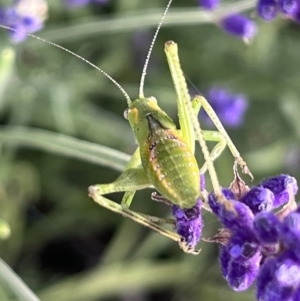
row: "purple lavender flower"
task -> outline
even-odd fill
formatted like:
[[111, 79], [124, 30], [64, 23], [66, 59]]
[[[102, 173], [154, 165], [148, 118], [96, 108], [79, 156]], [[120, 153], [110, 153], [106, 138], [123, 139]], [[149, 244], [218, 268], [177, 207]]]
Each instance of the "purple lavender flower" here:
[[281, 239], [285, 247], [293, 251], [295, 255], [300, 261], [300, 213], [296, 212], [292, 212], [285, 218], [282, 224], [281, 231]]
[[295, 0], [279, 0], [278, 3], [279, 8], [282, 12], [283, 13], [288, 16], [292, 17], [296, 14], [299, 9], [299, 1]]
[[[175, 226], [176, 232], [184, 238], [185, 242], [189, 249], [193, 250], [199, 241], [201, 237], [203, 225], [201, 211], [203, 204], [201, 200], [198, 200], [195, 206], [191, 208], [187, 209], [182, 209], [176, 205], [172, 205], [172, 213], [175, 218]], [[200, 188], [202, 192], [205, 188], [205, 176], [202, 174], [200, 174]]]
[[250, 259], [256, 254], [259, 249], [259, 243], [254, 236], [252, 231], [251, 231], [247, 229], [240, 230], [242, 229], [238, 229], [238, 231], [232, 233], [232, 235], [228, 243], [227, 244], [227, 249], [232, 259], [236, 262], [240, 262], [242, 263]]
[[288, 301], [293, 300], [293, 297], [297, 297], [295, 294], [300, 284], [300, 266], [299, 262], [295, 259], [293, 255], [289, 250], [276, 257], [268, 260], [266, 263], [262, 265], [260, 272], [257, 278], [257, 296], [258, 300], [269, 301]]
[[261, 259], [261, 254], [257, 251], [249, 260], [240, 261], [233, 258], [228, 250], [228, 248], [222, 245], [220, 252], [220, 260], [222, 272], [223, 277], [227, 280], [229, 285], [233, 290], [238, 291], [243, 291], [249, 288], [256, 278], [259, 272], [260, 263]]
[[[237, 127], [241, 125], [243, 121], [245, 112], [248, 106], [248, 100], [244, 95], [240, 94], [234, 94], [224, 88], [214, 87], [209, 90], [207, 97], [208, 102], [209, 102], [224, 125], [231, 127]], [[202, 109], [201, 116], [208, 125], [211, 125], [212, 123], [207, 114]]]
[[182, 209], [174, 204], [172, 207], [172, 213], [176, 221], [175, 226], [176, 232], [184, 238], [187, 245], [190, 249], [194, 249], [201, 237], [202, 229], [203, 225], [201, 213], [202, 201], [198, 200], [195, 206], [191, 208], [187, 209]]
[[9, 35], [12, 41], [17, 43], [25, 40], [28, 33], [33, 33], [42, 29], [44, 20], [46, 19], [47, 11], [47, 3], [43, 0], [19, 0], [15, 2], [13, 6], [0, 9], [0, 23], [5, 26], [10, 27], [15, 30], [9, 30]]
[[[213, 193], [209, 195], [208, 201], [212, 210], [219, 218], [225, 228], [220, 230], [219, 234], [211, 240], [222, 244], [220, 259], [222, 273], [231, 288], [237, 291], [245, 290], [256, 280], [257, 298], [260, 301], [300, 301], [300, 207], [295, 210], [295, 202], [294, 198], [298, 188], [296, 180], [288, 175], [280, 175], [263, 181], [258, 185], [250, 189], [240, 186], [241, 195], [234, 193], [227, 189], [222, 190], [223, 194], [233, 206], [227, 206], [223, 203], [219, 202]], [[233, 190], [238, 185], [242, 185], [239, 181], [235, 181], [231, 186]], [[272, 212], [275, 208], [278, 212]]]
[[296, 179], [288, 175], [282, 174], [282, 175], [275, 177], [270, 178], [266, 180], [262, 181], [261, 185], [265, 188], [266, 188], [273, 192], [274, 195], [273, 208], [276, 208], [287, 203], [292, 195], [296, 195], [298, 190], [298, 187]]
[[257, 3], [257, 12], [259, 16], [263, 19], [267, 21], [270, 21], [277, 17], [278, 7], [277, 1], [273, 0], [259, 0]]
[[236, 261], [231, 259], [228, 265], [228, 273], [226, 277], [225, 277], [229, 285], [233, 290], [238, 291], [243, 291], [249, 288], [252, 284], [256, 278], [259, 272], [261, 257], [261, 253], [257, 252], [251, 258], [243, 262]]
[[[249, 207], [244, 204], [233, 199], [229, 189], [223, 189], [223, 194], [227, 199], [228, 201], [232, 203], [234, 210], [230, 211], [227, 209], [226, 204], [223, 204], [218, 201], [214, 194], [210, 194], [208, 200], [211, 209], [218, 217], [222, 223], [225, 227], [231, 230], [237, 230], [243, 227], [250, 227], [253, 223], [254, 216], [252, 212]], [[227, 197], [230, 196], [230, 198]]]
[[219, 0], [199, 0], [198, 2], [200, 7], [201, 7], [206, 10], [213, 10], [217, 8], [219, 6], [220, 2]]
[[261, 212], [257, 214], [256, 215], [254, 219], [254, 231], [256, 235], [260, 242], [271, 243], [269, 244], [276, 243], [277, 243], [279, 239], [280, 223], [274, 213], [270, 212]]
[[247, 41], [252, 39], [255, 35], [257, 31], [256, 24], [245, 16], [237, 14], [232, 14], [221, 19], [220, 24], [223, 29], [228, 33], [235, 36], [243, 39]]
[[[214, 194], [209, 194], [208, 200], [209, 204], [210, 207], [214, 214], [216, 214], [218, 217], [220, 212], [220, 211], [223, 207], [222, 206]], [[224, 189], [223, 188], [222, 193], [228, 201], [229, 200], [234, 200], [234, 195], [232, 191], [228, 189]]]
[[268, 211], [272, 209], [273, 207], [275, 197], [272, 191], [262, 186], [258, 186], [254, 187], [240, 199], [241, 202], [249, 207], [252, 211], [255, 214], [261, 211]]
[[226, 246], [221, 245], [220, 250], [219, 260], [220, 260], [222, 276], [223, 274], [224, 278], [226, 278], [228, 274], [229, 267], [229, 263], [231, 259], [231, 256]]

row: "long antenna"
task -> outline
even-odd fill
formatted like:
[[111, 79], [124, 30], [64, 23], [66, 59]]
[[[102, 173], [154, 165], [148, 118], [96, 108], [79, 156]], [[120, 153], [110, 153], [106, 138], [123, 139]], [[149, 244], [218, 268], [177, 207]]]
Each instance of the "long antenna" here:
[[[129, 96], [121, 85], [113, 78], [105, 72], [105, 71], [98, 67], [97, 66], [86, 59], [75, 53], [65, 48], [64, 47], [54, 43], [46, 40], [40, 37], [30, 34], [27, 33], [26, 35], [30, 37], [32, 37], [36, 39], [49, 44], [63, 50], [64, 51], [71, 54], [76, 57], [88, 64], [94, 68], [99, 71], [113, 83], [119, 89], [126, 99], [128, 106], [131, 104], [131, 101]], [[8, 26], [0, 25], [1, 29], [2, 28], [17, 32], [17, 30]]]
[[162, 16], [160, 21], [157, 27], [153, 38], [150, 45], [146, 58], [142, 73], [140, 82], [139, 93], [139, 98], [144, 98], [144, 84], [147, 71], [147, 69], [152, 51], [158, 34], [165, 18], [168, 11], [172, 2], [172, 0], [169, 0], [169, 1]]

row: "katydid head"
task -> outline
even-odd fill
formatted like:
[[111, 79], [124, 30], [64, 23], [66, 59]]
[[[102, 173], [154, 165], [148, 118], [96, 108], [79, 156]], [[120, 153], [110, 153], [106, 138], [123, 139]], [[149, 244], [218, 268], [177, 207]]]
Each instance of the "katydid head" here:
[[124, 117], [128, 120], [134, 133], [135, 133], [136, 138], [140, 145], [147, 139], [152, 132], [159, 129], [172, 128], [177, 128], [173, 122], [163, 110], [158, 106], [157, 101], [153, 96], [148, 98], [139, 98], [135, 100], [130, 104], [128, 109], [126, 109], [124, 113]]

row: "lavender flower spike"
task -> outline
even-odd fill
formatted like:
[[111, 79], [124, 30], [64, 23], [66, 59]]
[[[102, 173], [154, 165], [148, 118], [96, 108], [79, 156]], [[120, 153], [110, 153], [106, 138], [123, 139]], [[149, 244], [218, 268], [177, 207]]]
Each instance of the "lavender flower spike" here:
[[226, 198], [234, 206], [235, 212], [229, 210], [219, 202], [213, 193], [209, 195], [208, 202], [212, 210], [219, 218], [223, 226], [217, 235], [209, 240], [221, 244], [220, 262], [223, 275], [232, 289], [237, 291], [246, 290], [255, 280], [257, 289], [257, 301], [300, 301], [300, 207], [296, 209], [295, 195], [298, 189], [296, 179], [288, 175], [283, 174], [263, 181], [257, 186], [246, 189], [240, 184], [240, 193], [236, 193], [236, 185], [231, 185], [231, 189], [223, 189], [222, 193]]
[[262, 211], [269, 211], [273, 209], [273, 206], [275, 197], [272, 191], [262, 186], [258, 186], [251, 188], [250, 191], [245, 194], [240, 200], [243, 203], [249, 207], [252, 211], [255, 214]]
[[257, 29], [255, 23], [246, 17], [242, 15], [237, 14], [233, 14], [223, 18], [220, 22], [221, 27], [228, 33], [235, 36], [243, 39], [247, 41], [252, 39], [255, 35], [257, 31]]

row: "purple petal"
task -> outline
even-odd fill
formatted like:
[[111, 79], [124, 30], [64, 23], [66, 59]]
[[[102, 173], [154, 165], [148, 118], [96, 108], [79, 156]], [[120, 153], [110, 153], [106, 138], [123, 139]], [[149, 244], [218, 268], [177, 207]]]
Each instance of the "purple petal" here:
[[300, 282], [300, 266], [299, 262], [289, 257], [288, 257], [281, 261], [279, 266], [278, 267], [275, 272], [275, 278], [280, 285], [286, 287], [294, 288], [299, 286]]
[[202, 202], [199, 200], [195, 206], [191, 208], [187, 209], [182, 209], [174, 204], [172, 207], [172, 213], [176, 220], [175, 227], [177, 233], [182, 236], [189, 247], [194, 248], [200, 239], [202, 231], [203, 223], [201, 213]]
[[292, 16], [291, 17], [295, 15], [299, 9], [299, 1], [295, 0], [279, 0], [278, 5], [282, 12], [288, 16]]
[[276, 267], [276, 258], [268, 258], [263, 264], [258, 275], [257, 280], [256, 282], [257, 286], [256, 296], [258, 300], [264, 300], [264, 297], [266, 293], [267, 295], [268, 287], [269, 283], [272, 281], [274, 272]]
[[237, 14], [233, 14], [223, 18], [220, 23], [223, 29], [228, 33], [240, 38], [248, 40], [252, 39], [255, 35], [257, 31], [256, 24], [245, 16]]
[[227, 247], [221, 245], [220, 252], [220, 257], [219, 255], [220, 260], [222, 275], [226, 278], [228, 274], [228, 271], [229, 263], [231, 259], [231, 257], [227, 248]]
[[43, 28], [43, 24], [39, 18], [27, 16], [23, 18], [22, 17], [21, 21], [27, 33], [33, 33], [42, 29]]
[[240, 200], [243, 203], [249, 207], [252, 211], [255, 214], [261, 211], [269, 211], [273, 209], [273, 205], [275, 197], [272, 191], [262, 186], [256, 186], [252, 188], [251, 187], [250, 191], [245, 194]]
[[252, 258], [242, 263], [233, 260], [229, 262], [228, 269], [228, 273], [226, 279], [227, 280], [229, 285], [233, 290], [238, 291], [243, 291], [249, 288], [255, 279], [256, 279], [259, 272], [260, 263], [261, 259], [261, 255], [258, 251]]
[[253, 225], [254, 216], [252, 212], [249, 207], [242, 203], [238, 201], [232, 201], [235, 211], [232, 211], [228, 210], [224, 205], [220, 210], [218, 216], [223, 225], [227, 228], [231, 230], [237, 231], [242, 228], [246, 229], [244, 228], [251, 229]]
[[19, 43], [23, 41], [27, 38], [27, 33], [25, 27], [20, 24], [16, 24], [12, 26], [11, 27], [16, 30], [13, 31], [9, 31], [9, 35], [12, 41], [16, 43]]
[[276, 18], [278, 10], [277, 3], [275, 0], [259, 0], [257, 4], [257, 12], [259, 16], [263, 19], [267, 21], [270, 21]]
[[276, 208], [287, 203], [290, 199], [291, 195], [293, 196], [297, 194], [298, 188], [297, 182], [295, 178], [288, 175], [283, 174], [276, 177], [273, 177], [266, 180], [261, 183], [263, 187], [267, 188], [273, 192], [275, 197], [273, 206]]
[[285, 247], [294, 252], [295, 256], [300, 260], [300, 214], [296, 212], [292, 212], [285, 218], [281, 226], [281, 231], [280, 233], [281, 239]]
[[[208, 201], [210, 207], [214, 214], [219, 215], [219, 212], [222, 207], [222, 206], [216, 197], [214, 193], [210, 193], [212, 194], [209, 194]], [[228, 201], [234, 200], [234, 194], [228, 189], [222, 189], [222, 193]]]
[[271, 212], [261, 212], [256, 215], [254, 219], [254, 230], [257, 237], [261, 242], [266, 243], [277, 243], [279, 238], [280, 228], [280, 223], [276, 216]]
[[227, 248], [231, 257], [237, 262], [241, 263], [250, 259], [256, 254], [259, 249], [259, 245], [257, 241], [252, 232], [246, 229], [242, 230], [244, 231], [238, 231], [233, 234], [227, 246]]

